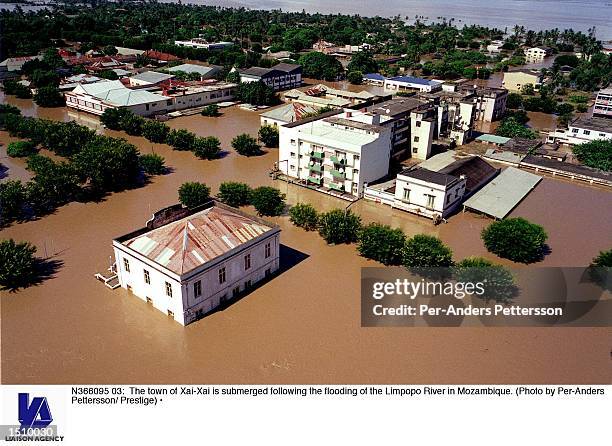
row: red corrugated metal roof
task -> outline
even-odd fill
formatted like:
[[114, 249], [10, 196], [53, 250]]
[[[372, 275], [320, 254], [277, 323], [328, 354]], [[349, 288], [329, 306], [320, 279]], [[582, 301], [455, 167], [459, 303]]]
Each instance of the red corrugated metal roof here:
[[273, 228], [248, 217], [224, 208], [215, 206], [165, 225], [128, 240], [124, 244], [157, 263], [180, 275], [187, 273], [192, 270], [267, 232]]

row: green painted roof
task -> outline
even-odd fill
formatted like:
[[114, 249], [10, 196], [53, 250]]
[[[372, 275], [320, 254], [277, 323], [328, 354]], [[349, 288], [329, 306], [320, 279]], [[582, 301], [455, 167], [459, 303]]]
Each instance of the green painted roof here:
[[511, 138], [496, 135], [490, 134], [484, 134], [479, 136], [475, 139], [478, 141], [485, 142], [489, 142], [497, 144], [504, 144], [510, 140]]

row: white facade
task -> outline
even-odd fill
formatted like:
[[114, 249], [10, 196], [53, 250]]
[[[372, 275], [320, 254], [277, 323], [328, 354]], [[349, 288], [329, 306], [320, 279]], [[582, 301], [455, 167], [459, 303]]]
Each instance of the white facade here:
[[229, 48], [233, 46], [233, 42], [216, 42], [210, 43], [203, 39], [195, 38], [187, 41], [179, 40], [174, 41], [174, 44], [178, 46], [209, 50], [210, 51], [221, 50]]
[[432, 143], [436, 126], [437, 118], [433, 115], [436, 113], [436, 109], [431, 109], [426, 112], [418, 111], [413, 111], [410, 115], [411, 155], [414, 158], [425, 160], [430, 157], [431, 153]]
[[465, 193], [466, 183], [466, 178], [449, 178], [448, 184], [439, 184], [433, 181], [410, 177], [410, 172], [403, 172], [397, 175], [396, 183], [394, 207], [410, 212], [431, 218], [438, 215], [444, 219], [454, 210], [459, 206]]
[[570, 145], [582, 144], [588, 142], [601, 139], [612, 140], [612, 123], [610, 123], [608, 118], [592, 118], [588, 119], [578, 119], [569, 124], [569, 130], [558, 129], [548, 134], [547, 143], [558, 143]]
[[551, 49], [544, 47], [535, 47], [525, 50], [525, 56], [527, 63], [535, 63], [542, 62], [547, 56], [551, 54]]
[[74, 109], [88, 112], [97, 115], [102, 115], [107, 108], [114, 108], [123, 107], [130, 110], [134, 113], [141, 116], [148, 116], [167, 113], [173, 109], [173, 99], [168, 97], [142, 90], [131, 90], [122, 85], [120, 81], [109, 81], [77, 86], [73, 91], [65, 93], [66, 102], [66, 106]]
[[[180, 273], [163, 265], [163, 260], [156, 261], [145, 254], [141, 244], [130, 243], [133, 238], [146, 237], [148, 232], [144, 229], [114, 240], [113, 245], [119, 282], [120, 286], [183, 325], [193, 322], [226, 302], [230, 302], [251, 289], [258, 282], [271, 276], [279, 267], [280, 229], [271, 225], [263, 233], [240, 244], [190, 270]], [[179, 219], [168, 224], [182, 224]], [[148, 234], [159, 229], [152, 229]]]
[[608, 88], [599, 91], [596, 98], [593, 110], [593, 116], [598, 116], [612, 118], [612, 88]]
[[442, 89], [442, 82], [429, 80], [407, 76], [398, 76], [390, 78], [384, 80], [384, 89], [388, 91], [410, 91], [417, 90], [421, 92], [434, 92]]
[[284, 125], [279, 128], [279, 168], [283, 174], [307, 184], [341, 192], [346, 192], [355, 196], [361, 196], [365, 184], [379, 179], [388, 173], [391, 149], [391, 129], [378, 125], [380, 116], [366, 113], [347, 110], [339, 115], [317, 119], [309, 119], [293, 124]]

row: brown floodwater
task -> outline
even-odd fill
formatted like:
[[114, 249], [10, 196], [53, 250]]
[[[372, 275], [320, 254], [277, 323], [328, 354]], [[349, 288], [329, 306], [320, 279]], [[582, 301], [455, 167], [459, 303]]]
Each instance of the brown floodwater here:
[[[177, 189], [184, 181], [204, 181], [215, 192], [222, 181], [239, 180], [255, 186], [274, 183], [266, 173], [278, 156], [274, 148], [258, 158], [240, 157], [228, 147], [232, 137], [243, 132], [255, 133], [260, 122], [257, 113], [230, 108], [220, 118], [184, 117], [168, 121], [173, 128], [185, 127], [201, 135], [217, 135], [227, 153], [221, 160], [199, 161], [192, 154], [172, 151], [168, 146], [150, 143], [139, 137], [126, 137], [144, 152], [154, 151], [164, 156], [173, 172], [153, 179], [146, 187], [111, 195], [99, 203], [72, 203], [39, 220], [14, 225], [1, 231], [0, 237], [29, 241], [64, 264], [54, 277], [37, 286], [1, 296], [1, 379], [3, 383], [349, 383], [610, 383], [612, 376], [610, 365], [611, 328], [360, 328], [360, 267], [379, 265], [360, 257], [353, 246], [327, 246], [318, 235], [293, 227], [286, 216], [272, 219], [282, 227], [283, 261], [291, 267], [235, 304], [184, 328], [124, 290], [111, 291], [93, 278], [93, 274], [108, 267], [112, 238], [140, 227], [154, 211], [177, 201]], [[601, 249], [612, 247], [612, 192], [547, 178], [513, 211], [544, 225], [549, 230], [551, 252], [542, 265], [585, 265]], [[478, 233], [491, 221], [466, 212], [452, 217], [448, 224], [435, 227], [427, 220], [363, 200], [351, 206], [366, 221], [377, 221], [401, 228], [409, 235], [425, 232], [439, 236], [454, 249], [456, 258], [472, 255], [492, 256], [486, 252]], [[277, 183], [292, 205], [299, 201], [311, 203], [323, 210], [346, 206], [346, 202], [295, 186]], [[73, 119], [96, 128], [97, 118], [60, 109], [38, 109], [30, 102], [1, 98], [20, 107], [26, 114], [61, 120]], [[0, 162], [8, 166], [8, 177], [28, 178], [21, 160], [6, 160], [3, 147]], [[6, 133], [0, 133], [0, 144], [10, 141]]]

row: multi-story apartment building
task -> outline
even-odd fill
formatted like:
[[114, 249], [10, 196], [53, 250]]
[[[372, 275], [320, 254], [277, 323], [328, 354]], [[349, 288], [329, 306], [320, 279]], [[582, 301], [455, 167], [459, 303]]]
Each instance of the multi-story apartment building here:
[[601, 117], [612, 118], [612, 88], [607, 88], [599, 91], [596, 98], [593, 110], [593, 117]]
[[277, 226], [213, 200], [197, 208], [189, 209], [176, 205], [157, 212], [145, 227], [113, 240], [116, 270], [120, 285], [181, 324], [187, 325], [223, 304], [230, 301], [247, 292], [258, 282], [272, 275], [279, 267], [280, 230]]
[[539, 63], [543, 61], [548, 56], [552, 55], [553, 51], [552, 48], [541, 46], [539, 47], [533, 47], [525, 50], [525, 58], [528, 63]]
[[361, 196], [365, 183], [375, 181], [388, 174], [392, 142], [391, 128], [381, 125], [382, 116], [372, 113], [346, 110], [342, 112], [333, 111], [319, 116], [284, 125], [279, 128], [279, 170], [288, 177], [326, 192], [348, 193], [353, 196]]
[[254, 67], [243, 70], [238, 70], [241, 82], [256, 82], [261, 81], [272, 88], [276, 91], [300, 87], [302, 83], [302, 68], [300, 65], [284, 63], [281, 63], [269, 68]]
[[505, 113], [508, 95], [509, 93], [507, 89], [503, 88], [468, 86], [462, 85], [459, 90], [464, 93], [474, 95], [469, 98], [475, 105], [475, 113], [474, 120], [479, 121], [492, 122], [502, 119]]
[[392, 136], [392, 148], [391, 157], [398, 158], [410, 157], [411, 139], [411, 135], [410, 114], [424, 103], [418, 97], [396, 97], [396, 98], [372, 105], [367, 110], [372, 113], [381, 115], [381, 125], [391, 128]]

